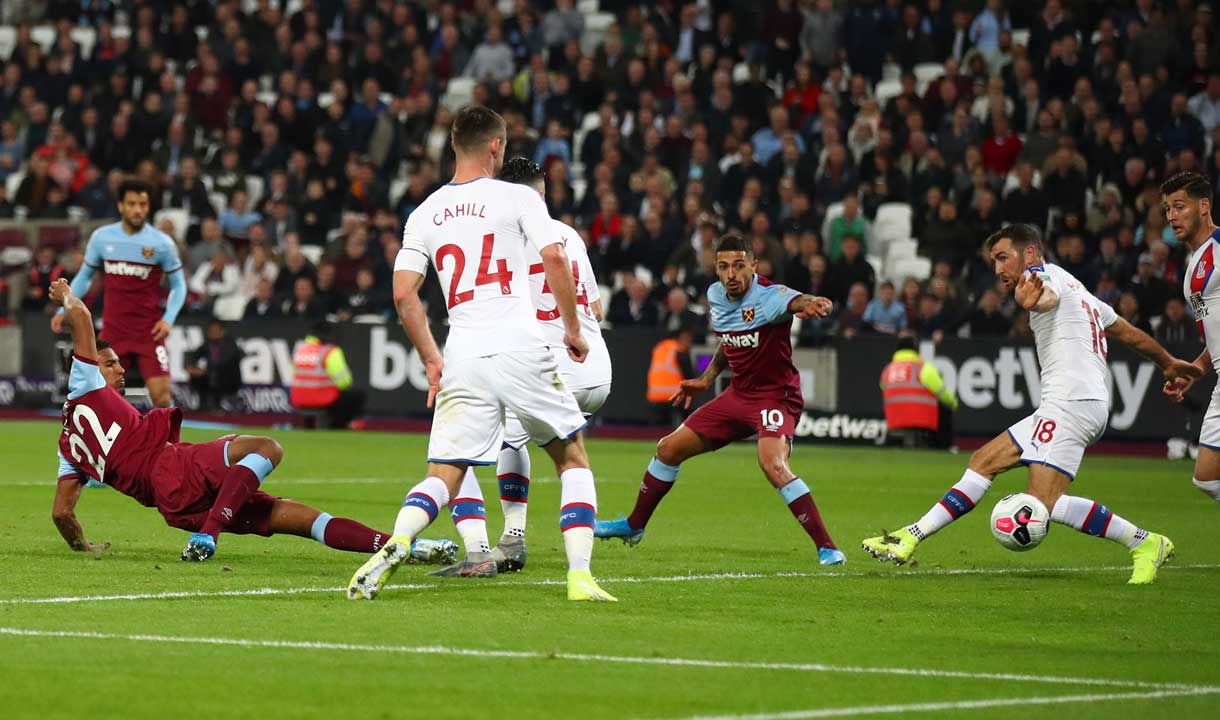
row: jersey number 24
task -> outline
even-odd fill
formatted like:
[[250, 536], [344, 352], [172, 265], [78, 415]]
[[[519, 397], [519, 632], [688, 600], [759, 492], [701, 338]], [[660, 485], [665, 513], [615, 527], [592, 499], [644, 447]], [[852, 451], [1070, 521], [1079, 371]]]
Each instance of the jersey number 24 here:
[[[461, 247], [455, 244], [446, 244], [438, 249], [436, 257], [437, 270], [444, 270], [446, 258], [453, 258], [453, 271], [449, 285], [448, 300], [448, 308], [452, 309], [456, 306], [474, 299], [474, 287], [464, 291], [458, 291], [466, 265], [466, 257]], [[502, 296], [511, 294], [511, 283], [514, 274], [508, 268], [506, 259], [500, 258], [496, 260], [496, 272], [490, 272], [490, 267], [494, 242], [494, 233], [488, 233], [483, 236], [481, 255], [474, 285], [479, 286], [499, 283]]]

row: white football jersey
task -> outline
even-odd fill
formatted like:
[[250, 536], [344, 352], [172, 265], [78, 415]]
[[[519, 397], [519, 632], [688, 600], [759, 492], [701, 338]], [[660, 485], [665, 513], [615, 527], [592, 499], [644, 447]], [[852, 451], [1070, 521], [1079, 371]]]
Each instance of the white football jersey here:
[[1094, 296], [1072, 275], [1058, 266], [1048, 263], [1028, 267], [1031, 273], [1036, 272], [1060, 300], [1055, 308], [1045, 313], [1030, 312], [1030, 320], [1041, 370], [1041, 402], [1056, 401], [1101, 400], [1109, 402], [1109, 373], [1105, 329], [1117, 320], [1117, 315], [1111, 307]]
[[561, 241], [540, 195], [530, 188], [485, 177], [459, 184], [450, 183], [431, 194], [409, 217], [404, 227], [403, 246], [395, 261], [395, 271], [410, 270], [424, 274], [430, 261], [436, 269], [448, 306], [450, 330], [444, 350], [445, 360], [450, 361], [540, 347], [546, 345], [529, 293], [529, 264], [526, 258], [527, 247], [537, 256], [544, 247]]
[[1220, 278], [1214, 277], [1214, 270], [1220, 257], [1220, 230], [1216, 230], [1196, 251], [1191, 254], [1183, 284], [1183, 291], [1197, 323], [1200, 335], [1204, 341], [1212, 359], [1214, 367], [1220, 368]]

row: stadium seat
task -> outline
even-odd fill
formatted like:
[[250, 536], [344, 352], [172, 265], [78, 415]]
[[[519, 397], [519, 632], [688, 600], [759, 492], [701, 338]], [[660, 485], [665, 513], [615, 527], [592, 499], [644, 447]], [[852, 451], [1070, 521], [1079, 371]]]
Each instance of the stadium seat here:
[[10, 59], [16, 45], [16, 29], [12, 26], [0, 26], [0, 60], [7, 61]]
[[885, 263], [886, 267], [894, 267], [899, 263], [905, 260], [917, 257], [918, 242], [912, 239], [903, 239], [893, 241], [888, 245]]
[[245, 306], [248, 299], [240, 295], [231, 295], [218, 298], [213, 305], [212, 311], [214, 317], [226, 322], [233, 322], [241, 320], [244, 313]]
[[733, 67], [732, 74], [732, 81], [734, 85], [739, 85], [749, 81], [749, 65], [744, 62], [739, 62]]
[[56, 31], [54, 27], [50, 25], [40, 25], [31, 28], [30, 33], [31, 39], [41, 47], [44, 53], [50, 53], [54, 47], [56, 39]]
[[275, 92], [259, 92], [257, 95], [258, 102], [262, 103], [269, 108], [274, 108], [278, 97]]
[[449, 80], [445, 94], [440, 102], [446, 107], [454, 111], [470, 103], [473, 96], [473, 91], [477, 82], [474, 78], [460, 77], [454, 77]]
[[16, 197], [19, 188], [26, 175], [25, 170], [17, 170], [8, 176], [5, 182], [7, 196], [12, 203]]
[[586, 191], [587, 191], [587, 182], [583, 175], [574, 175], [571, 183], [573, 190], [573, 198], [576, 203], [582, 202]]
[[906, 278], [911, 277], [921, 281], [926, 279], [931, 275], [932, 263], [930, 259], [919, 257], [902, 259], [893, 266], [888, 268], [888, 278], [896, 284], [904, 282]]
[[323, 247], [317, 245], [301, 244], [301, 253], [315, 266], [319, 264], [322, 258], [324, 251]]
[[[1005, 196], [1010, 192], [1019, 186], [1019, 180], [1015, 169], [1006, 176], [1004, 185], [1001, 196]], [[1033, 179], [1033, 186], [1036, 188], [1041, 188], [1042, 180], [1042, 176], [1040, 170], [1035, 169]]]
[[227, 198], [223, 193], [217, 192], [208, 193], [209, 200], [214, 210], [218, 216], [227, 209]]
[[[132, 30], [130, 26], [126, 25], [115, 25], [112, 30], [112, 36], [115, 38], [126, 38], [130, 39], [132, 34]], [[198, 34], [198, 29], [196, 31]]]
[[880, 257], [873, 255], [868, 255], [866, 258], [867, 262], [873, 267], [876, 277], [879, 278], [883, 277], [884, 262]]
[[888, 242], [892, 240], [910, 238], [912, 230], [912, 224], [911, 219], [912, 211], [909, 205], [905, 203], [884, 203], [878, 209], [873, 225], [874, 236], [883, 239]]
[[190, 222], [189, 211], [179, 208], [165, 208], [160, 210], [154, 215], [153, 222], [154, 226], [159, 227], [163, 220], [168, 219], [173, 225], [174, 229], [173, 236], [176, 241], [180, 243], [185, 242], [186, 235]]
[[822, 227], [822, 237], [824, 242], [829, 238], [831, 222], [837, 217], [843, 215], [844, 211], [842, 202], [836, 202], [828, 206]]
[[5, 228], [0, 228], [0, 248], [17, 247], [28, 247], [28, 236], [24, 229], [16, 227], [7, 227]]
[[389, 202], [391, 207], [396, 207], [399, 200], [407, 190], [408, 184], [408, 179], [401, 177], [395, 177], [391, 182], [389, 190]]
[[75, 248], [80, 244], [81, 234], [81, 228], [77, 225], [43, 225], [38, 228], [38, 245], [51, 245], [61, 252]]
[[940, 77], [944, 74], [944, 67], [942, 63], [920, 63], [915, 66], [913, 70], [918, 84], [918, 91], [922, 94], [930, 83]]
[[96, 44], [96, 29], [90, 26], [74, 26], [70, 32], [70, 37], [79, 47], [81, 56], [86, 59], [91, 57], [93, 49]]
[[325, 109], [335, 102], [335, 95], [329, 92], [322, 92], [317, 97], [317, 103], [320, 109]]
[[614, 14], [603, 12], [599, 12], [585, 16], [585, 31], [581, 38], [581, 48], [583, 53], [593, 56], [600, 46], [608, 29], [616, 20]]
[[585, 17], [598, 13], [600, 9], [600, 5], [599, 0], [579, 0], [576, 4], [576, 9]]
[[248, 196], [248, 201], [247, 205], [248, 209], [253, 210], [257, 207], [263, 196], [265, 188], [265, 182], [263, 178], [256, 175], [247, 175], [246, 181]]
[[892, 62], [888, 62], [883, 65], [881, 82], [893, 80], [896, 81], [901, 79], [901, 67], [897, 64]]
[[1030, 29], [1015, 29], [1011, 31], [1012, 40], [1013, 44], [1028, 47], [1030, 36]]
[[884, 108], [890, 99], [901, 94], [902, 90], [900, 80], [893, 79], [891, 80], [883, 80], [877, 84], [874, 93], [875, 98], [881, 107]]

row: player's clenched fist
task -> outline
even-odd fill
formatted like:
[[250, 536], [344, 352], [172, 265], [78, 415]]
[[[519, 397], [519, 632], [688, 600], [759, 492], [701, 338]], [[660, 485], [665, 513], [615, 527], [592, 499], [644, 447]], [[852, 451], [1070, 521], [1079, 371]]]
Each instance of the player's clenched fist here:
[[583, 363], [588, 355], [589, 351], [589, 346], [587, 341], [580, 332], [573, 334], [565, 332], [564, 340], [569, 356], [576, 362]]
[[[66, 298], [72, 294], [67, 280], [60, 278], [51, 283], [49, 290], [49, 296], [53, 303], [57, 305], [62, 305]], [[62, 316], [57, 316], [60, 320], [62, 326]]]

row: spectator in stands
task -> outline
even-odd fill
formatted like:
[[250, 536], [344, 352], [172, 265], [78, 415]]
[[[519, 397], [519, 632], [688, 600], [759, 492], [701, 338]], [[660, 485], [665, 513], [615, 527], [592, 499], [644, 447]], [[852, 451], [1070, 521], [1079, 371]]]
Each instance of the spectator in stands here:
[[292, 296], [282, 304], [282, 315], [289, 318], [297, 318], [312, 322], [322, 319], [327, 312], [315, 296], [316, 294], [314, 281], [307, 277], [298, 277], [294, 283]]
[[1149, 321], [1141, 309], [1140, 301], [1134, 292], [1128, 291], [1121, 294], [1116, 310], [1118, 315], [1139, 329], [1151, 335], [1153, 332]]
[[15, 206], [9, 201], [7, 189], [6, 185], [0, 181], [0, 219], [7, 219], [15, 217]]
[[701, 337], [703, 333], [704, 317], [691, 309], [689, 296], [684, 289], [676, 287], [669, 290], [666, 296], [664, 308], [661, 314], [659, 329], [666, 334], [672, 334], [683, 328], [690, 329], [697, 336]]
[[1023, 144], [1020, 138], [1012, 133], [1008, 117], [1002, 113], [992, 113], [992, 134], [983, 143], [981, 148], [984, 165], [988, 171], [1000, 177], [1006, 176], [1014, 167], [1023, 149]]
[[11, 120], [5, 119], [0, 124], [0, 184], [7, 180], [8, 176], [17, 171], [25, 160], [25, 144], [18, 135], [18, 128]]
[[1138, 258], [1137, 274], [1130, 281], [1129, 292], [1136, 301], [1136, 308], [1141, 317], [1160, 315], [1170, 294], [1169, 284], [1155, 273], [1154, 258], [1152, 252], [1144, 252]]
[[241, 281], [240, 294], [248, 298], [255, 296], [261, 283], [266, 280], [273, 287], [279, 272], [279, 267], [274, 260], [268, 246], [262, 242], [251, 242], [250, 251], [243, 264]]
[[981, 294], [975, 307], [966, 318], [965, 325], [971, 338], [990, 337], [1004, 337], [1008, 334], [1012, 326], [1011, 320], [1000, 311], [1000, 296], [995, 289], [989, 288]]
[[242, 316], [242, 320], [261, 319], [274, 319], [282, 317], [282, 308], [275, 298], [275, 285], [264, 278], [259, 280], [255, 294], [247, 302]]
[[950, 323], [944, 312], [943, 300], [936, 295], [926, 291], [920, 297], [917, 315], [912, 328], [920, 339], [929, 339], [938, 345], [944, 337]]
[[248, 207], [248, 195], [244, 189], [238, 189], [233, 194], [229, 206], [219, 217], [220, 228], [226, 237], [236, 240], [247, 240], [250, 226], [262, 221], [261, 215]]
[[26, 207], [31, 218], [44, 218], [49, 205], [48, 200], [49, 193], [55, 182], [48, 174], [48, 162], [46, 158], [35, 154], [29, 161], [29, 172], [19, 185], [14, 201], [16, 205]]
[[393, 312], [393, 304], [390, 294], [377, 286], [375, 272], [369, 267], [362, 267], [357, 271], [355, 288], [345, 299], [345, 305], [336, 311], [336, 315], [342, 320], [347, 320], [356, 316], [379, 316], [384, 320], [389, 318]]
[[1198, 342], [1198, 333], [1191, 318], [1187, 316], [1184, 299], [1175, 295], [1167, 300], [1161, 322], [1157, 328], [1154, 336], [1161, 343], [1167, 345], [1181, 345]]
[[842, 253], [839, 260], [830, 264], [828, 272], [833, 284], [834, 294], [829, 296], [837, 302], [843, 302], [855, 284], [863, 284], [871, 295], [875, 282], [875, 270], [864, 256], [859, 239], [853, 235], [848, 235], [843, 240]]
[[649, 287], [633, 274], [624, 274], [622, 288], [612, 296], [607, 316], [607, 320], [615, 327], [656, 327], [659, 322], [659, 315], [656, 305], [649, 301]]
[[[1188, 103], [1188, 110], [1200, 123], [1204, 132], [1211, 136], [1220, 124], [1220, 70], [1213, 68], [1208, 75], [1205, 89], [1192, 97]], [[0, 160], [0, 169], [3, 165], [2, 159]]]
[[838, 327], [838, 335], [849, 340], [872, 329], [864, 319], [869, 304], [869, 287], [862, 283], [854, 283], [846, 294], [846, 301], [841, 304], [841, 309], [837, 317]]
[[977, 238], [972, 234], [970, 226], [959, 217], [956, 203], [950, 200], [943, 200], [938, 204], [936, 217], [929, 222], [922, 233], [919, 248], [921, 254], [935, 261], [946, 260], [954, 269], [960, 269], [968, 257], [972, 255], [977, 245]]
[[240, 292], [241, 274], [235, 262], [226, 248], [218, 248], [213, 253], [208, 263], [199, 266], [192, 275], [188, 288], [196, 296], [191, 305], [193, 310], [211, 315], [215, 303], [219, 300], [235, 296]]
[[29, 273], [25, 295], [22, 301], [22, 308], [28, 311], [43, 312], [49, 312], [54, 309], [48, 300], [48, 294], [51, 283], [60, 278], [65, 277], [66, 271], [64, 267], [58, 260], [58, 253], [54, 247], [44, 245], [38, 249], [35, 255], [34, 263]]
[[844, 240], [848, 235], [853, 236], [867, 245], [872, 232], [871, 224], [861, 212], [858, 198], [852, 194], [843, 199], [843, 213], [829, 222], [827, 236], [826, 255], [833, 263], [841, 258]]
[[1004, 197], [1004, 220], [1009, 223], [1029, 223], [1041, 228], [1046, 225], [1049, 203], [1043, 191], [1034, 186], [1035, 170], [1029, 163], [1020, 163], [1016, 169], [1018, 185]]
[[907, 329], [907, 321], [905, 307], [895, 299], [895, 289], [893, 283], [888, 280], [878, 285], [876, 297], [868, 305], [863, 317], [863, 321], [872, 327], [874, 331], [884, 334], [896, 334]]
[[199, 411], [218, 410], [230, 411], [234, 409], [233, 398], [241, 389], [242, 383], [240, 364], [244, 353], [234, 340], [227, 336], [224, 324], [218, 318], [208, 322], [206, 341], [188, 356], [186, 369], [190, 378], [190, 385], [200, 397]]
[[367, 232], [364, 227], [358, 227], [345, 238], [342, 255], [336, 259], [333, 265], [334, 273], [334, 290], [341, 294], [351, 293], [356, 287], [356, 276], [360, 269], [372, 269], [372, 260], [368, 254], [369, 243]]

